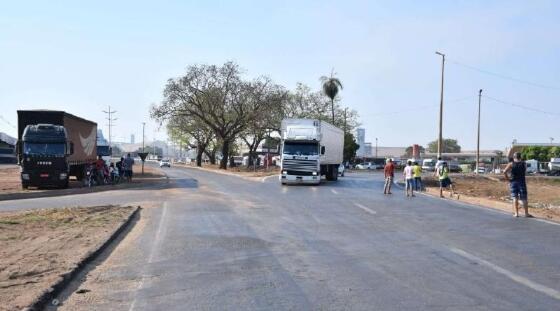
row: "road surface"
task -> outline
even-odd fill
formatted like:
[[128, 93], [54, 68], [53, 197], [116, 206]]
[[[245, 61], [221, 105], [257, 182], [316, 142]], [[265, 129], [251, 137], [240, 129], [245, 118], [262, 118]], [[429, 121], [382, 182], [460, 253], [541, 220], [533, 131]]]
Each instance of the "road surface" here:
[[379, 174], [349, 173], [337, 183], [326, 183], [320, 186], [280, 186], [276, 178], [254, 181], [194, 169], [173, 168], [165, 170], [172, 181], [167, 189], [123, 190], [66, 197], [0, 202], [0, 210], [48, 206], [101, 203], [125, 203], [147, 201], [154, 203], [153, 207], [143, 209], [140, 221], [103, 263], [90, 272], [79, 288], [89, 292], [62, 297], [63, 310], [432, 310], [560, 310], [560, 226], [534, 219], [515, 219], [506, 213], [423, 196], [408, 198], [397, 188], [392, 196], [382, 195], [383, 180]]

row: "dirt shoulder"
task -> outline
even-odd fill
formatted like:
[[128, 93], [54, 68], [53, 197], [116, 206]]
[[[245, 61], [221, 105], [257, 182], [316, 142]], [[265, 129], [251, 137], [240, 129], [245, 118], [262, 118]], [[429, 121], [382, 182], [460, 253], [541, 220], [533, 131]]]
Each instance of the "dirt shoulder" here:
[[[499, 176], [453, 175], [451, 178], [456, 187], [456, 191], [460, 194], [460, 201], [512, 212], [511, 202], [509, 188], [509, 184]], [[529, 203], [530, 213], [537, 217], [560, 222], [560, 179], [544, 177], [534, 177], [532, 176], [527, 178], [527, 185], [529, 197]], [[439, 196], [439, 185], [436, 179], [432, 176], [423, 178], [428, 194]]]
[[99, 191], [105, 191], [119, 189], [124, 189], [141, 186], [150, 183], [166, 182], [166, 175], [162, 170], [156, 167], [145, 166], [144, 171], [144, 175], [141, 174], [141, 165], [137, 165], [134, 170], [133, 181], [129, 183], [125, 182], [114, 185], [105, 185], [89, 188], [83, 185], [83, 183], [72, 178], [68, 189], [22, 189], [19, 174], [19, 167], [10, 166], [4, 167], [0, 166], [0, 200], [10, 200], [54, 196], [78, 194]]
[[199, 169], [210, 171], [223, 174], [236, 176], [245, 177], [252, 180], [259, 180], [263, 177], [278, 175], [280, 172], [280, 168], [275, 166], [269, 167], [267, 170], [261, 167], [256, 169], [251, 167], [242, 166], [238, 167], [230, 167], [226, 170], [220, 169], [218, 165], [207, 164], [203, 164], [202, 168], [194, 165], [190, 165], [174, 164], [180, 166]]
[[81, 261], [94, 252], [107, 241], [119, 227], [124, 224], [136, 209], [135, 207], [106, 206], [48, 209], [18, 212], [0, 212], [0, 281], [0, 310], [20, 310], [30, 304], [61, 279], [61, 276], [73, 270]]

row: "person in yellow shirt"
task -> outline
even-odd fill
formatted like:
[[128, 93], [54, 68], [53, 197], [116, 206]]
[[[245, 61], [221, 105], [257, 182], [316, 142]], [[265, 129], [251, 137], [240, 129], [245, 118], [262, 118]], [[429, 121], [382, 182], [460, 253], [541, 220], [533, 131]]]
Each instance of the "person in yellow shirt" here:
[[413, 173], [415, 189], [417, 191], [423, 191], [423, 187], [421, 178], [422, 170], [421, 166], [417, 163], [419, 162], [414, 162], [413, 168]]

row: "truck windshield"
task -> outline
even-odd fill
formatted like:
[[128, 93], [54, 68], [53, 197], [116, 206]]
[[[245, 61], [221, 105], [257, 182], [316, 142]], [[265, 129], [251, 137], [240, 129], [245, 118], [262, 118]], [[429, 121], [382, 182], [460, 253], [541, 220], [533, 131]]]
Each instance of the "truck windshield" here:
[[24, 154], [28, 154], [33, 155], [31, 154], [46, 155], [60, 155], [65, 153], [65, 144], [61, 143], [24, 143]]
[[303, 155], [307, 156], [318, 155], [318, 145], [315, 143], [295, 143], [291, 142], [289, 143], [285, 143], [284, 146], [283, 152], [284, 154], [295, 155]]

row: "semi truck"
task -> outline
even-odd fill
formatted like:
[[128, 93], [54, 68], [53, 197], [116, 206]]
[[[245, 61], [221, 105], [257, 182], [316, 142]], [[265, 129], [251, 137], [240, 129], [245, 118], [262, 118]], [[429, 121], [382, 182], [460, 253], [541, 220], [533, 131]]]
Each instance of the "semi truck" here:
[[75, 176], [79, 181], [84, 178], [87, 165], [94, 162], [97, 156], [96, 151], [97, 124], [93, 122], [62, 111], [44, 110], [18, 110], [18, 134], [17, 151], [18, 163], [21, 167], [21, 178], [22, 188], [26, 189], [30, 186], [36, 187], [53, 186], [64, 188], [68, 187], [70, 176]]
[[280, 178], [281, 184], [320, 184], [321, 180], [321, 176], [325, 176], [328, 181], [336, 181], [338, 178], [338, 169], [343, 160], [344, 134], [342, 130], [324, 121], [312, 119], [284, 119], [281, 124], [281, 173]]

